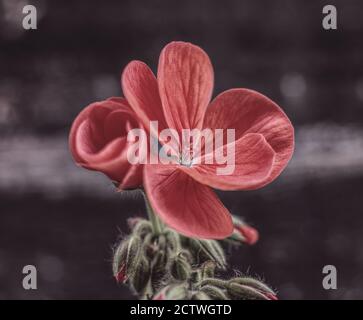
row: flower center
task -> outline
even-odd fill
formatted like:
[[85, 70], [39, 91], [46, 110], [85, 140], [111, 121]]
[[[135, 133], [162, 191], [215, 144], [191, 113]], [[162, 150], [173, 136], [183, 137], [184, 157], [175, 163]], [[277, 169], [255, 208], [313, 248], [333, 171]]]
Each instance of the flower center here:
[[180, 165], [186, 166], [187, 167], [191, 167], [193, 164], [193, 152], [189, 149], [184, 149], [180, 152], [179, 161]]

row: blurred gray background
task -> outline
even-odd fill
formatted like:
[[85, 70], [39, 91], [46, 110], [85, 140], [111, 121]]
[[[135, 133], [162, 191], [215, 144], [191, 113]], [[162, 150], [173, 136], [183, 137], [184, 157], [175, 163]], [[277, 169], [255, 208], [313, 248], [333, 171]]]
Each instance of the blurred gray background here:
[[[222, 200], [232, 213], [243, 216], [261, 232], [261, 240], [254, 246], [234, 251], [230, 258], [234, 268], [264, 277], [268, 283], [278, 290], [280, 299], [363, 299], [363, 229], [362, 192], [363, 168], [363, 2], [359, 0], [317, 1], [278, 0], [272, 1], [241, 0], [227, 1], [159, 1], [52, 1], [0, 0], [0, 299], [123, 299], [132, 297], [127, 288], [115, 284], [110, 267], [112, 246], [121, 233], [127, 232], [126, 217], [144, 214], [143, 199], [118, 194], [108, 180], [100, 174], [76, 168], [67, 149], [67, 137], [72, 121], [82, 108], [94, 101], [121, 95], [119, 80], [121, 70], [132, 59], [143, 60], [156, 70], [159, 52], [165, 44], [173, 40], [190, 41], [204, 48], [210, 56], [215, 70], [215, 94], [232, 87], [246, 87], [262, 92], [282, 106], [296, 127], [296, 151], [288, 169], [273, 183], [259, 191], [220, 193]], [[327, 4], [335, 4], [338, 11], [338, 31], [325, 31], [322, 27], [322, 7]], [[26, 291], [22, 288], [22, 267], [32, 263], [38, 267], [38, 290]], [[22, 27], [22, 7], [30, 2], [38, 8], [38, 29], [26, 31]], [[338, 290], [325, 291], [322, 286], [322, 267], [329, 263], [338, 268]]]

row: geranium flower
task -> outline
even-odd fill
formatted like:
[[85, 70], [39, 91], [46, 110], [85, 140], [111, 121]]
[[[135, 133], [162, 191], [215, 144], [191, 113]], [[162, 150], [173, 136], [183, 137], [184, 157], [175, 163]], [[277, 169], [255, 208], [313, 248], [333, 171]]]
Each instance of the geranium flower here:
[[[89, 169], [102, 172], [117, 183], [120, 189], [134, 188], [143, 185], [154, 210], [164, 222], [186, 236], [218, 239], [227, 237], [233, 232], [233, 225], [231, 216], [212, 189], [229, 190], [252, 190], [262, 187], [275, 179], [282, 171], [291, 157], [294, 145], [294, 134], [292, 125], [282, 110], [268, 98], [254, 91], [246, 89], [233, 89], [223, 92], [210, 103], [213, 86], [213, 69], [207, 54], [200, 48], [189, 43], [179, 42], [172, 42], [164, 48], [160, 56], [157, 79], [147, 65], [139, 61], [134, 61], [127, 65], [122, 75], [122, 88], [126, 98], [113, 98], [89, 105], [76, 118], [72, 126], [69, 139], [70, 150], [77, 164]], [[159, 129], [170, 128], [176, 130], [180, 137], [183, 129], [235, 129], [235, 168], [232, 175], [217, 175], [217, 169], [222, 166], [214, 162], [210, 164], [193, 162], [183, 163], [184, 150], [176, 150], [178, 160], [170, 164], [147, 164], [144, 169], [141, 164], [131, 165], [127, 158], [128, 147], [127, 134], [133, 128], [149, 128], [150, 121], [158, 121]], [[211, 154], [205, 154], [203, 148], [199, 158], [206, 159]], [[158, 136], [158, 132], [148, 132], [149, 135]], [[225, 151], [227, 146], [223, 145], [219, 151]]]
[[142, 165], [131, 165], [127, 159], [127, 148], [129, 144], [127, 141], [127, 134], [130, 129], [137, 128], [141, 126], [136, 115], [124, 98], [112, 98], [107, 100], [93, 103], [86, 107], [76, 118], [72, 126], [69, 137], [69, 146], [74, 159], [77, 164], [88, 169], [99, 171], [105, 174], [118, 185], [119, 189], [125, 189], [137, 187], [142, 185]]
[[[152, 207], [165, 223], [186, 236], [219, 239], [229, 236], [233, 231], [232, 217], [212, 189], [229, 190], [252, 190], [260, 188], [271, 182], [282, 172], [292, 155], [294, 146], [294, 131], [289, 119], [277, 104], [261, 94], [247, 89], [233, 89], [223, 92], [210, 103], [213, 87], [213, 69], [208, 56], [202, 49], [189, 43], [179, 42], [172, 42], [163, 49], [160, 56], [157, 79], [145, 63], [133, 60], [125, 69], [122, 76], [122, 86], [125, 97], [144, 127], [148, 127], [150, 120], [158, 120], [162, 127], [175, 129], [181, 137], [182, 129], [235, 129], [235, 169], [232, 175], [216, 175], [216, 169], [221, 165], [200, 163], [184, 165], [182, 160], [171, 164], [147, 164], [144, 168], [144, 186]], [[201, 157], [209, 156], [202, 153]]]

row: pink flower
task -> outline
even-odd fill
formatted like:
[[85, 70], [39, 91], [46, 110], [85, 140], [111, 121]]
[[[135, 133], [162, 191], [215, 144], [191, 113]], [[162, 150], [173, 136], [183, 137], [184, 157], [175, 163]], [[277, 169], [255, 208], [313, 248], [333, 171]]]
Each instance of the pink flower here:
[[131, 165], [127, 159], [127, 134], [130, 129], [140, 127], [139, 122], [135, 114], [127, 102], [124, 98], [112, 98], [107, 100], [93, 103], [88, 106], [78, 115], [73, 123], [70, 133], [69, 140], [69, 146], [74, 159], [77, 164], [88, 169], [99, 171], [105, 174], [117, 183], [121, 189], [133, 188], [142, 185], [142, 165]]
[[[252, 190], [260, 188], [271, 182], [282, 172], [292, 155], [294, 146], [294, 132], [291, 123], [280, 107], [266, 97], [254, 91], [246, 89], [233, 89], [225, 91], [211, 101], [213, 86], [213, 69], [208, 56], [202, 49], [189, 43], [179, 42], [172, 42], [162, 50], [156, 78], [147, 65], [139, 61], [133, 61], [127, 65], [123, 72], [121, 81], [125, 98], [113, 98], [89, 105], [76, 118], [72, 126], [69, 139], [70, 150], [77, 164], [86, 168], [102, 172], [117, 183], [121, 189], [133, 188], [143, 185], [154, 210], [164, 222], [184, 235], [192, 237], [221, 239], [230, 236], [234, 228], [230, 214], [215, 194], [213, 189], [228, 190]], [[217, 175], [217, 170], [223, 166], [214, 161], [212, 165], [205, 162], [186, 164], [179, 160], [169, 164], [161, 164], [131, 165], [127, 158], [128, 147], [127, 134], [132, 128], [150, 128], [150, 121], [158, 120], [158, 129], [170, 128], [176, 130], [180, 138], [183, 129], [235, 129], [235, 168], [231, 175]], [[204, 151], [198, 156], [202, 159], [207, 159], [212, 156]], [[178, 149], [177, 159], [182, 160], [185, 151]], [[223, 145], [217, 151], [223, 153], [228, 146]], [[157, 136], [159, 132], [148, 132], [148, 135]]]
[[179, 42], [172, 42], [163, 49], [160, 56], [157, 79], [145, 63], [138, 61], [129, 62], [122, 75], [122, 88], [128, 102], [144, 126], [148, 128], [150, 120], [159, 120], [160, 126], [175, 129], [181, 138], [182, 129], [235, 129], [235, 169], [232, 175], [216, 175], [216, 169], [221, 165], [215, 164], [201, 164], [186, 166], [181, 163], [165, 164], [147, 164], [144, 169], [144, 186], [152, 207], [165, 223], [186, 236], [219, 239], [227, 237], [234, 231], [231, 216], [212, 189], [229, 190], [253, 190], [263, 187], [275, 179], [283, 170], [292, 156], [294, 145], [294, 130], [288, 118], [277, 104], [261, 94], [247, 89], [233, 89], [225, 91], [211, 101], [213, 86], [213, 69], [208, 56], [202, 49], [189, 43]]

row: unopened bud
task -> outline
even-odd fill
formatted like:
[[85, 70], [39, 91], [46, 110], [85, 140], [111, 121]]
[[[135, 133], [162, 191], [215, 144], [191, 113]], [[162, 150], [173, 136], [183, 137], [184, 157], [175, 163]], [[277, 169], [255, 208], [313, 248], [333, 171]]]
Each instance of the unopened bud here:
[[131, 217], [127, 219], [127, 223], [129, 227], [131, 230], [135, 227], [138, 222], [144, 220], [143, 218], [139, 217]]
[[229, 300], [226, 294], [225, 295], [225, 290], [222, 289], [211, 285], [206, 285], [201, 288], [201, 291], [208, 295], [212, 300]]
[[175, 231], [171, 229], [167, 229], [166, 228], [165, 233], [167, 244], [171, 251], [176, 253], [177, 252], [180, 250], [180, 246], [181, 246], [180, 242], [180, 238], [179, 234]]
[[262, 282], [256, 279], [249, 277], [237, 277], [230, 280], [229, 279], [229, 283], [236, 283], [252, 287], [258, 290], [263, 294], [267, 296], [267, 295], [276, 296], [275, 292], [265, 284]]
[[216, 278], [205, 278], [207, 279], [203, 279], [200, 283], [201, 288], [202, 287], [208, 285], [214, 286], [219, 288], [224, 289], [228, 286], [228, 282], [224, 280]]
[[191, 267], [185, 256], [182, 254], [178, 254], [172, 261], [170, 267], [170, 272], [173, 277], [177, 280], [183, 281], [187, 280], [190, 276], [191, 272]]
[[202, 291], [201, 291], [194, 293], [191, 298], [191, 300], [211, 300], [211, 299], [207, 294]]
[[247, 286], [232, 282], [228, 284], [227, 288], [228, 294], [229, 294], [239, 300], [269, 300], [267, 296], [263, 294], [258, 290], [252, 287]]
[[268, 299], [269, 300], [278, 300], [278, 297], [274, 294], [268, 293], [264, 293], [264, 294]]
[[202, 279], [209, 278], [213, 278], [215, 274], [216, 264], [214, 261], [209, 260], [209, 261], [204, 262], [202, 266], [201, 267], [201, 277]]
[[115, 275], [116, 281], [119, 283], [123, 283], [127, 280], [126, 267], [123, 263], [122, 266], [121, 264], [119, 270]]
[[215, 261], [218, 266], [222, 269], [225, 269], [226, 265], [226, 258], [223, 250], [221, 246], [217, 241], [213, 240], [195, 239], [191, 239], [195, 241], [192, 242], [193, 246], [198, 248], [197, 253], [199, 252], [200, 262], [202, 263], [209, 260]]
[[152, 227], [150, 222], [146, 220], [142, 219], [140, 219], [136, 224], [133, 229], [133, 233], [143, 239], [145, 236], [151, 233], [152, 233]]
[[190, 282], [193, 283], [197, 283], [197, 284], [201, 282], [202, 278], [202, 271], [199, 269], [195, 269], [197, 270], [192, 271], [190, 278]]
[[138, 264], [136, 265], [134, 273], [130, 279], [131, 284], [135, 291], [140, 294], [144, 292], [149, 280], [150, 276], [150, 267], [149, 262], [146, 258], [145, 256], [142, 256]]
[[259, 238], [259, 234], [257, 230], [244, 222], [243, 220], [235, 216], [232, 217], [234, 228], [233, 234], [227, 239], [229, 239], [235, 242], [243, 242], [248, 244], [251, 245], [255, 244], [258, 240]]
[[166, 246], [166, 238], [164, 234], [160, 234], [156, 239], [157, 244], [158, 248], [158, 250], [164, 250]]
[[167, 300], [166, 296], [164, 291], [160, 291], [162, 292], [159, 292], [155, 295], [154, 296], [152, 300]]
[[188, 291], [184, 283], [180, 285], [169, 285], [165, 287], [156, 294], [154, 295], [153, 300], [183, 300], [187, 298], [188, 296]]
[[160, 250], [160, 251], [157, 252], [152, 261], [152, 267], [155, 269], [161, 269], [159, 270], [165, 269], [165, 268], [167, 261], [167, 256], [165, 251]]
[[160, 285], [161, 280], [165, 277], [166, 272], [167, 258], [168, 258], [167, 251], [161, 251], [161, 250], [157, 252], [156, 253], [153, 258], [151, 264], [151, 273], [152, 271], [151, 278], [151, 284], [154, 290], [158, 288]]
[[155, 240], [155, 236], [153, 233], [149, 233], [144, 237], [143, 241], [143, 245], [145, 249], [146, 254], [149, 259], [153, 259], [154, 255], [158, 252], [158, 247]]
[[135, 268], [138, 263], [140, 258], [141, 248], [141, 240], [138, 236], [133, 236], [129, 238], [121, 242], [121, 243], [114, 253], [113, 264], [113, 272], [115, 277], [118, 282], [124, 282], [135, 272]]

